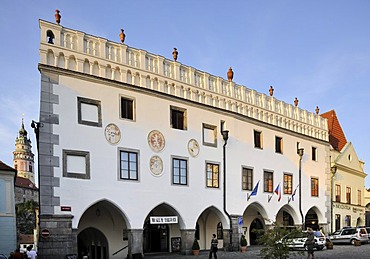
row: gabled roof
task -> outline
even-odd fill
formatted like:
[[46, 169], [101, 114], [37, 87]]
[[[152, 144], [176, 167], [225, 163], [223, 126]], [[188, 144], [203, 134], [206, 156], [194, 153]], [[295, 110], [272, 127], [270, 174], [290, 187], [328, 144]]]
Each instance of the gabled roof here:
[[334, 110], [332, 110], [327, 112], [320, 115], [322, 117], [328, 119], [329, 141], [332, 147], [336, 150], [340, 152], [346, 144], [347, 142], [346, 138], [340, 124], [338, 119]]
[[17, 187], [32, 189], [36, 190], [38, 189], [32, 181], [31, 181], [27, 178], [25, 178], [17, 176], [16, 178], [15, 185]]
[[10, 171], [17, 172], [17, 170], [7, 165], [1, 161], [0, 162], [0, 171]]

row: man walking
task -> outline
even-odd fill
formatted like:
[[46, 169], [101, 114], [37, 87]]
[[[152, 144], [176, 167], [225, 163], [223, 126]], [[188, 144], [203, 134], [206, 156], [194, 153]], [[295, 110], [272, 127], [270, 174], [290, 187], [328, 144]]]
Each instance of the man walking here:
[[213, 234], [213, 237], [211, 241], [211, 245], [210, 250], [209, 259], [212, 259], [212, 254], [213, 254], [215, 259], [217, 259], [218, 243], [218, 241], [215, 234]]

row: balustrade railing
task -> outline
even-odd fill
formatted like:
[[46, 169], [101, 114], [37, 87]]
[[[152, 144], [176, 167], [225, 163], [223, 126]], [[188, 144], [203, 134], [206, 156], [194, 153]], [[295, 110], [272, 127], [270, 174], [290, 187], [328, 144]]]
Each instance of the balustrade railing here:
[[327, 124], [325, 119], [316, 114], [311, 113], [272, 97], [248, 88], [198, 70], [175, 61], [121, 44], [73, 30], [40, 20], [41, 37], [40, 52], [40, 63], [102, 77], [179, 96], [183, 98], [239, 113], [249, 117], [320, 139], [328, 140]]

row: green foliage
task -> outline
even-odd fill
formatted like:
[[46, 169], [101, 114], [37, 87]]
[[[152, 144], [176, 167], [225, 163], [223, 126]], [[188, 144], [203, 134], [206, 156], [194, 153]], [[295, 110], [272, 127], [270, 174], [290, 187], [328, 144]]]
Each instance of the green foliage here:
[[35, 211], [38, 207], [38, 203], [31, 200], [16, 205], [16, 216], [18, 232], [20, 234], [33, 234], [34, 229], [36, 226], [36, 215]]
[[247, 241], [244, 234], [243, 236], [242, 234], [240, 241], [240, 245], [243, 246], [247, 246]]
[[192, 246], [192, 250], [200, 250], [200, 247], [197, 239], [195, 238]]
[[[271, 227], [264, 230], [258, 230], [254, 231], [259, 235], [257, 240], [258, 244], [265, 246], [261, 249], [260, 254], [263, 259], [285, 259], [289, 258], [290, 249], [285, 242], [282, 242], [282, 238], [286, 235], [290, 233], [295, 234], [293, 233], [302, 231], [299, 229], [291, 229], [289, 230], [285, 228], [280, 226], [274, 221]], [[303, 255], [303, 251], [295, 252], [296, 253]]]

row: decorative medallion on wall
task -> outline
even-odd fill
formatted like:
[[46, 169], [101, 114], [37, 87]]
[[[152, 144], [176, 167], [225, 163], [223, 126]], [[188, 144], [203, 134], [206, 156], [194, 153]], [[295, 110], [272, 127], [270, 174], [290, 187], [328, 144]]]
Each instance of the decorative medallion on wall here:
[[162, 174], [163, 170], [163, 163], [162, 159], [158, 156], [155, 155], [150, 158], [150, 164], [149, 162], [150, 169], [153, 175], [158, 176], [160, 176]]
[[121, 133], [119, 127], [116, 125], [112, 123], [109, 123], [105, 128], [105, 132], [104, 132], [106, 140], [110, 143], [112, 144], [116, 144], [120, 141], [121, 137]]
[[198, 142], [194, 139], [190, 139], [188, 143], [188, 150], [189, 154], [193, 157], [197, 157], [200, 151], [200, 147]]
[[148, 143], [151, 149], [156, 152], [159, 152], [163, 150], [165, 146], [165, 140], [163, 134], [157, 130], [152, 130], [148, 135]]

